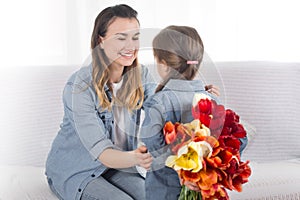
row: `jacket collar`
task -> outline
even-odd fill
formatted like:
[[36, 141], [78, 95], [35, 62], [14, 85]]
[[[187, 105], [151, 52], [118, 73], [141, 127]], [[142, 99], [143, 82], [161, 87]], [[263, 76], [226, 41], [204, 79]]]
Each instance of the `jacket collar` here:
[[169, 90], [178, 91], [195, 92], [205, 91], [205, 89], [202, 81], [200, 80], [184, 80], [173, 79], [169, 80], [163, 89], [165, 91]]

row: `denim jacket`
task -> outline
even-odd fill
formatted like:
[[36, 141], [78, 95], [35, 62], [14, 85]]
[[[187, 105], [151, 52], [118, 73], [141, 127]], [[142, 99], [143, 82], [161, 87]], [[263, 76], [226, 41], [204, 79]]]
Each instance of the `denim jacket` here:
[[[99, 100], [94, 88], [91, 86], [92, 76], [92, 66], [90, 65], [80, 69], [70, 77], [65, 86], [63, 93], [64, 117], [58, 133], [54, 140], [46, 162], [46, 174], [48, 181], [50, 187], [59, 198], [68, 200], [71, 199], [79, 200], [83, 190], [89, 182], [102, 174], [107, 168], [97, 159], [102, 152], [108, 148], [117, 148], [114, 144], [113, 136], [114, 132], [114, 117], [112, 111], [102, 110], [99, 106]], [[127, 150], [134, 150], [137, 146], [137, 136], [140, 120], [141, 108], [128, 114], [125, 119], [127, 138]], [[155, 85], [146, 67], [142, 66], [141, 71], [145, 100], [148, 96], [153, 94], [155, 89]], [[111, 94], [107, 86], [105, 89], [106, 93], [110, 99]]]
[[162, 91], [155, 94], [144, 103], [145, 113], [145, 119], [142, 126], [141, 133], [141, 139], [146, 145], [149, 151], [155, 159], [152, 164], [151, 171], [147, 173], [145, 185], [146, 191], [146, 200], [154, 200], [158, 199], [171, 200], [178, 199], [181, 190], [181, 186], [179, 180], [177, 172], [171, 168], [165, 166], [165, 160], [170, 154], [169, 150], [165, 143], [164, 136], [162, 131], [165, 123], [170, 120], [173, 123], [177, 122], [186, 123], [191, 122], [193, 119], [191, 111], [194, 93], [203, 93], [209, 96], [218, 102], [216, 98], [205, 91], [203, 83], [199, 80], [194, 80], [190, 81], [184, 80], [175, 80], [171, 79], [165, 86]]

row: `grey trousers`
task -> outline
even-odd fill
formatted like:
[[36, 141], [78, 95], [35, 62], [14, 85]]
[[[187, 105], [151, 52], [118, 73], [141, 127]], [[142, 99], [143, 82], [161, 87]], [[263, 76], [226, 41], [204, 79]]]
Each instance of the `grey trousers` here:
[[145, 200], [145, 181], [143, 177], [136, 171], [135, 172], [131, 172], [113, 169], [109, 169], [108, 171], [103, 174], [99, 177], [90, 182], [83, 191], [81, 200], [137, 200]]

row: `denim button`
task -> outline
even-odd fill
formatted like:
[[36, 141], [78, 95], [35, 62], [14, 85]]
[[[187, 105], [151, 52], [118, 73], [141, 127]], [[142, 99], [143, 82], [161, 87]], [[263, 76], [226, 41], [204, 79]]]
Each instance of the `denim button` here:
[[49, 186], [50, 185], [52, 185], [52, 179], [48, 178], [47, 178]]
[[95, 177], [95, 174], [92, 174], [91, 177]]
[[78, 188], [78, 192], [81, 192], [83, 190], [79, 189]]
[[101, 119], [105, 119], [105, 118], [104, 114], [102, 117], [101, 115]]
[[112, 123], [114, 123], [114, 120], [112, 120]]

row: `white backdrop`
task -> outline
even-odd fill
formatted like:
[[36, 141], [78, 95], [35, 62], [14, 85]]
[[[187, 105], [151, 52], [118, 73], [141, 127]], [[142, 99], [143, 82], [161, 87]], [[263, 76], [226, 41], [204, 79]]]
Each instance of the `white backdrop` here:
[[300, 29], [298, 23], [300, 16], [299, 8], [297, 0], [187, 0], [183, 1], [165, 0], [74, 0], [1, 0], [0, 13], [1, 34], [0, 41], [1, 68], [13, 66], [73, 64], [81, 64], [89, 54], [90, 37], [95, 17], [105, 7], [121, 3], [126, 3], [138, 11], [142, 28], [162, 28], [170, 24], [195, 26], [199, 32], [204, 42], [206, 51], [214, 61], [257, 60], [282, 61], [300, 61]]

